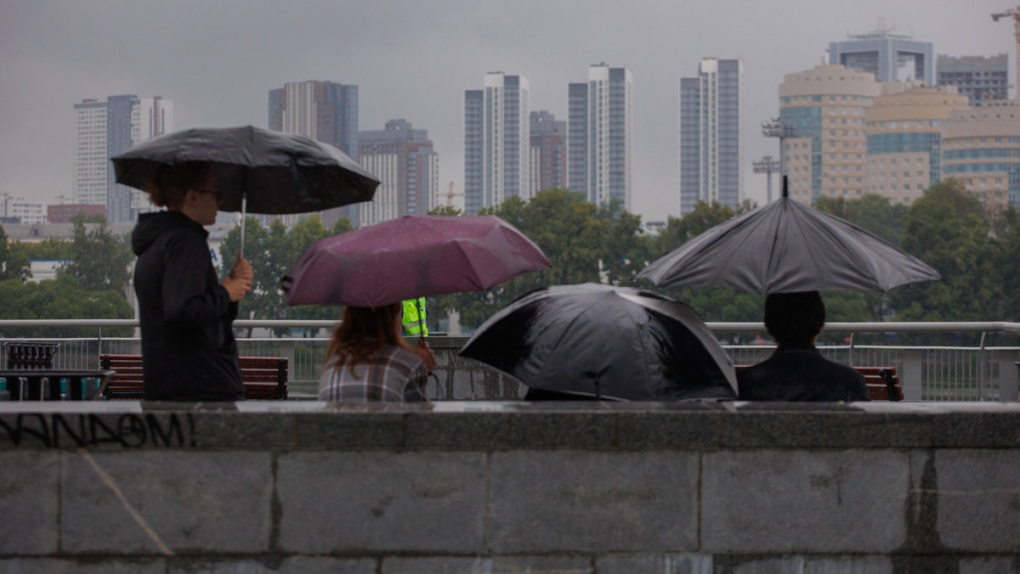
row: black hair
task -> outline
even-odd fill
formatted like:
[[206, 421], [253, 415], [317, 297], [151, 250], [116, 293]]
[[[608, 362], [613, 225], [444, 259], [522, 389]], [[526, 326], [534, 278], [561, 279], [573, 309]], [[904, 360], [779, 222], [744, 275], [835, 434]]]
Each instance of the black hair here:
[[766, 328], [779, 345], [798, 346], [810, 346], [825, 324], [825, 308], [820, 294], [816, 291], [769, 294], [765, 300], [764, 321]]

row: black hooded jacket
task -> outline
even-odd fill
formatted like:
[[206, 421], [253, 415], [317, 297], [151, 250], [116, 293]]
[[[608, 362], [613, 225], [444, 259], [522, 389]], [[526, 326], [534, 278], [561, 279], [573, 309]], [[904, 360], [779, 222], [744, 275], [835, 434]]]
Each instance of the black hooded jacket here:
[[852, 368], [829, 361], [813, 346], [784, 346], [780, 345], [773, 353], [769, 359], [752, 366], [737, 371], [740, 400], [762, 401], [870, 401], [865, 378]]
[[239, 306], [230, 302], [227, 290], [218, 282], [207, 243], [208, 232], [197, 222], [175, 210], [141, 215], [132, 235], [132, 249], [138, 257], [134, 274], [134, 286], [138, 301], [141, 328], [145, 399], [180, 401], [227, 401], [244, 399], [236, 342], [231, 327]]

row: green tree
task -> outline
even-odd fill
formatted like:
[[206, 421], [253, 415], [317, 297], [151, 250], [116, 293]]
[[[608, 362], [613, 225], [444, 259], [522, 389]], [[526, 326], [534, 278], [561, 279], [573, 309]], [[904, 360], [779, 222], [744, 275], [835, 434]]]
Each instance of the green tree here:
[[1001, 261], [1001, 246], [990, 234], [991, 225], [979, 200], [967, 192], [960, 182], [950, 179], [930, 187], [921, 198], [911, 205], [904, 220], [903, 249], [935, 268], [942, 275], [943, 281], [912, 284], [897, 288], [892, 295], [893, 306], [898, 310], [897, 321], [968, 321], [987, 320], [999, 316], [1003, 290], [999, 265]]
[[889, 198], [873, 194], [866, 194], [860, 198], [848, 200], [841, 197], [821, 197], [815, 202], [815, 207], [821, 211], [828, 213], [852, 223], [884, 239], [897, 246], [901, 245], [903, 238], [903, 222], [908, 209], [904, 204], [892, 204]]
[[[122, 293], [114, 289], [100, 291], [88, 290], [68, 274], [53, 280], [23, 283], [15, 278], [0, 282], [0, 319], [108, 319], [112, 318], [131, 319], [134, 315], [133, 310]], [[82, 327], [36, 327], [4, 329], [3, 337], [94, 337], [97, 329]], [[130, 328], [104, 328], [103, 336], [130, 337], [134, 330]]]
[[11, 250], [23, 255], [29, 260], [68, 260], [72, 258], [71, 242], [61, 239], [52, 237], [48, 237], [39, 242], [15, 242], [9, 245]]
[[31, 276], [31, 267], [29, 258], [17, 246], [20, 244], [9, 245], [7, 235], [4, 228], [0, 225], [0, 281], [4, 281], [10, 279], [16, 279], [20, 281], [24, 281]]
[[476, 327], [496, 311], [518, 297], [536, 288], [551, 285], [601, 282], [600, 272], [605, 272], [607, 280], [625, 282], [646, 260], [639, 236], [640, 219], [610, 205], [601, 212], [595, 204], [585, 201], [584, 195], [562, 189], [551, 189], [538, 192], [528, 204], [518, 197], [509, 198], [497, 207], [484, 209], [481, 213], [499, 216], [518, 229], [541, 248], [550, 262], [550, 268], [534, 273], [529, 273], [487, 291], [455, 294], [434, 298], [429, 303], [431, 316], [438, 310], [459, 311], [461, 323], [470, 328]]
[[1017, 264], [1020, 259], [1020, 211], [1011, 206], [1003, 210], [996, 222], [996, 230], [995, 234], [999, 241], [1001, 248], [999, 260], [997, 267], [1002, 272], [1002, 287], [1003, 291], [1002, 316], [1004, 320], [1015, 321], [1020, 320], [1020, 268]]
[[440, 205], [432, 208], [428, 211], [427, 215], [450, 216], [459, 216], [464, 213], [457, 207], [444, 205]]
[[699, 201], [691, 212], [680, 218], [668, 216], [666, 228], [655, 238], [655, 257], [660, 257], [674, 250], [693, 238], [717, 225], [726, 222], [737, 214], [732, 208], [720, 204], [714, 201], [710, 203]]
[[71, 261], [58, 267], [57, 276], [69, 275], [88, 291], [103, 291], [113, 289], [125, 295], [130, 277], [129, 266], [134, 258], [127, 237], [117, 237], [110, 230], [105, 221], [88, 229], [82, 218], [75, 218], [71, 243]]
[[618, 285], [627, 285], [632, 283], [636, 275], [650, 262], [652, 253], [652, 240], [645, 235], [641, 225], [641, 217], [623, 210], [620, 200], [612, 200], [609, 204], [600, 206], [596, 214], [596, 219], [608, 227], [608, 232], [603, 236], [604, 240], [602, 261], [602, 269], [609, 284]]
[[[239, 311], [239, 317], [255, 319], [322, 319], [329, 320], [338, 318], [338, 308], [334, 306], [308, 306], [288, 307], [279, 282], [290, 270], [304, 251], [315, 242], [329, 236], [330, 232], [341, 233], [351, 229], [351, 222], [345, 218], [339, 219], [329, 232], [324, 228], [321, 218], [316, 215], [302, 220], [289, 230], [277, 219], [268, 228], [262, 227], [256, 218], [251, 217], [246, 221], [244, 253], [253, 269], [254, 277], [252, 290], [242, 300]], [[237, 257], [240, 240], [240, 227], [229, 232], [220, 249], [223, 277], [228, 273]], [[284, 329], [274, 331], [278, 335], [286, 334]]]

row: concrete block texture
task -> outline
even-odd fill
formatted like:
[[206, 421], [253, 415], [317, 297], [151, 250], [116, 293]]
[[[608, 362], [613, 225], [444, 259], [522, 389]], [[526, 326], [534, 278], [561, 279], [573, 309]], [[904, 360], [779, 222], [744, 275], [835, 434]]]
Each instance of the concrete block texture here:
[[636, 453], [577, 451], [542, 452], [512, 451], [492, 454], [489, 506], [489, 539], [492, 550], [498, 553], [559, 552], [680, 552], [697, 550], [697, 497], [698, 457], [694, 453], [651, 451]]
[[580, 557], [541, 556], [513, 556], [509, 557], [408, 557], [385, 558], [382, 563], [381, 574], [570, 574], [593, 574], [590, 558]]
[[596, 574], [713, 574], [713, 559], [711, 555], [693, 554], [655, 554], [633, 555], [613, 555], [596, 557]]
[[972, 450], [948, 450], [935, 452], [935, 465], [937, 488], [937, 529], [942, 543], [947, 549], [977, 552], [1020, 552], [1020, 452], [1014, 451], [976, 449]]
[[1020, 574], [1020, 557], [1013, 556], [1011, 557], [975, 557], [961, 558], [959, 562], [959, 574]]
[[60, 460], [57, 452], [23, 451], [0, 452], [0, 534], [0, 554], [11, 555], [40, 555], [56, 553], [58, 547], [58, 501], [60, 470]]
[[405, 453], [383, 452], [300, 452], [280, 455], [277, 465], [277, 493], [280, 505], [279, 547], [283, 552], [320, 553], [355, 551], [428, 551], [477, 553], [485, 550], [484, 526], [486, 481], [486, 455], [478, 453], [444, 452]]
[[251, 559], [218, 560], [178, 558], [171, 560], [166, 574], [377, 574], [377, 560], [345, 558], [294, 556], [282, 559], [260, 561]]
[[271, 502], [273, 483], [271, 460], [269, 453], [153, 451], [69, 452], [63, 455], [61, 503], [62, 549], [72, 553], [157, 554], [187, 552], [264, 552], [268, 550], [271, 527]]
[[885, 556], [806, 556], [730, 555], [716, 557], [714, 574], [893, 574], [894, 570], [892, 562]]
[[22, 558], [0, 560], [0, 574], [166, 574], [167, 570], [166, 560], [157, 558], [131, 559], [112, 560], [106, 559], [84, 558], [75, 560], [51, 558], [40, 558], [36, 559]]
[[701, 550], [711, 552], [773, 553], [778, 552], [811, 552], [870, 553], [891, 551], [901, 546], [905, 537], [905, 511], [909, 487], [909, 457], [907, 453], [888, 451], [791, 451], [761, 450], [704, 454], [702, 465]]

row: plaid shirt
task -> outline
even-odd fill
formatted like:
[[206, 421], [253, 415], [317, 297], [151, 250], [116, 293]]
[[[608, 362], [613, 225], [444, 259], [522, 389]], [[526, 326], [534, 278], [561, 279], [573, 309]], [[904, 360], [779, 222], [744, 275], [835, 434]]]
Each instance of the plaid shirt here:
[[318, 399], [326, 401], [349, 402], [428, 402], [423, 393], [427, 377], [423, 360], [414, 352], [398, 346], [387, 345], [374, 354], [367, 362], [354, 365], [354, 375], [348, 365], [338, 366], [334, 358], [324, 369], [319, 384]]

